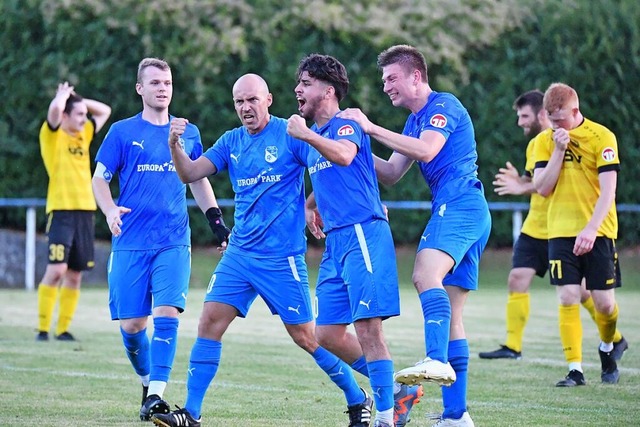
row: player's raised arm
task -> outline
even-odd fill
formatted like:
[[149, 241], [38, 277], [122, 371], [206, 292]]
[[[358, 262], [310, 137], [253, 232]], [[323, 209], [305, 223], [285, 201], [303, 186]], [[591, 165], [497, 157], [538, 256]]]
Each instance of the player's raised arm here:
[[184, 183], [189, 184], [216, 173], [217, 170], [214, 164], [203, 155], [194, 161], [186, 153], [181, 142], [181, 138], [185, 131], [189, 120], [182, 118], [173, 118], [170, 125], [169, 138], [168, 142], [173, 162], [180, 180]]
[[89, 99], [85, 98], [84, 101], [87, 106], [88, 111], [93, 119], [96, 125], [95, 133], [100, 131], [106, 123], [111, 114], [111, 107], [104, 103], [93, 99]]
[[55, 97], [51, 100], [48, 110], [47, 117], [47, 121], [51, 128], [56, 129], [62, 121], [62, 116], [64, 112], [66, 102], [74, 91], [74, 87], [65, 82], [58, 85]]

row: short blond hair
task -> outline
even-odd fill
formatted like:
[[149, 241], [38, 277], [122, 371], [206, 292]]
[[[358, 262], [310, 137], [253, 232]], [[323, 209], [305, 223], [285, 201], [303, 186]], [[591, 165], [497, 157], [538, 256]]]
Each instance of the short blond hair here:
[[577, 93], [572, 87], [563, 83], [552, 83], [546, 91], [543, 98], [543, 106], [546, 111], [550, 113], [567, 108], [573, 109], [574, 108], [579, 108], [579, 101]]
[[169, 64], [165, 61], [158, 58], [149, 57], [141, 60], [138, 67], [137, 78], [137, 83], [142, 83], [142, 75], [144, 70], [149, 67], [155, 67], [161, 70], [166, 71], [171, 71]]

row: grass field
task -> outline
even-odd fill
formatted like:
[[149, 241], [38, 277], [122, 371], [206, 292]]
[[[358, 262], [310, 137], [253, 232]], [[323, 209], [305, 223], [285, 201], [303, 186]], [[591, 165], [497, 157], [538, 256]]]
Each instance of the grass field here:
[[[472, 294], [467, 304], [465, 321], [471, 352], [468, 400], [470, 412], [477, 426], [640, 426], [640, 317], [634, 315], [640, 307], [640, 270], [637, 253], [622, 253], [624, 287], [617, 293], [621, 314], [619, 327], [631, 345], [620, 365], [621, 377], [619, 385], [603, 385], [599, 382], [598, 337], [595, 326], [583, 310], [584, 340], [584, 367], [588, 386], [572, 389], [558, 389], [553, 385], [567, 373], [559, 339], [557, 323], [557, 304], [554, 291], [544, 278], [535, 281], [532, 291], [531, 318], [526, 330], [522, 361], [488, 361], [477, 358], [478, 351], [492, 350], [504, 340], [505, 281], [510, 264], [509, 251], [487, 252], [481, 268], [481, 290]], [[138, 419], [140, 387], [122, 348], [117, 324], [109, 320], [106, 289], [84, 289], [72, 330], [80, 342], [35, 342], [36, 294], [23, 291], [1, 291], [0, 338], [0, 426], [140, 426]], [[203, 426], [290, 426], [343, 427], [347, 425], [343, 396], [316, 366], [312, 359], [292, 343], [277, 317], [271, 316], [263, 303], [257, 300], [248, 317], [234, 322], [225, 337], [221, 366], [205, 400], [203, 411]], [[399, 265], [401, 280], [402, 316], [385, 322], [385, 332], [398, 369], [413, 364], [424, 356], [421, 310], [409, 278], [414, 255], [411, 250], [400, 250]], [[205, 285], [218, 256], [199, 250], [194, 252], [193, 284], [186, 313], [181, 317], [179, 346], [171, 381], [164, 396], [171, 404], [183, 405], [186, 393], [185, 378], [190, 348], [195, 339]], [[410, 427], [431, 426], [426, 414], [441, 411], [440, 391], [434, 384], [427, 384], [425, 397], [414, 409]], [[311, 253], [309, 266], [317, 266], [317, 254]], [[361, 385], [367, 386], [366, 380], [360, 376]]]

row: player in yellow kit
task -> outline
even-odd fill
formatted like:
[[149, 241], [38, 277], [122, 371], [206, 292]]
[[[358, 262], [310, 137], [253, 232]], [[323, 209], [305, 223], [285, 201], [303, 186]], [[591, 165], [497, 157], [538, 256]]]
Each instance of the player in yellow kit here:
[[545, 92], [543, 104], [552, 126], [536, 138], [534, 184], [536, 191], [549, 199], [548, 220], [550, 282], [556, 287], [559, 300], [559, 328], [563, 350], [569, 366], [569, 374], [555, 385], [562, 387], [586, 385], [582, 367], [582, 327], [579, 313], [580, 283], [584, 278], [587, 289], [591, 291], [596, 310], [595, 317], [601, 341], [599, 348], [602, 383], [618, 383], [619, 373], [613, 353], [618, 315], [618, 307], [615, 297], [615, 288], [621, 286], [620, 273], [615, 245], [618, 229], [615, 201], [617, 179], [620, 163], [615, 135], [607, 128], [584, 117], [580, 112], [578, 95], [574, 89], [564, 83], [554, 83]]
[[91, 269], [94, 265], [94, 213], [97, 207], [92, 190], [89, 147], [95, 135], [105, 124], [111, 113], [111, 107], [101, 102], [82, 98], [74, 92], [74, 87], [65, 82], [59, 85], [55, 96], [49, 106], [46, 120], [42, 125], [39, 136], [41, 153], [49, 179], [46, 208], [48, 244], [48, 264], [38, 288], [38, 341], [48, 341], [54, 309], [59, 296], [59, 307], [55, 335], [57, 340], [66, 341], [76, 340], [68, 331], [79, 300], [82, 271]]
[[[536, 89], [524, 93], [517, 97], [513, 105], [518, 117], [517, 124], [523, 129], [525, 136], [532, 138], [527, 145], [525, 170], [522, 176], [509, 161], [497, 174], [493, 183], [498, 196], [530, 194], [529, 211], [513, 249], [512, 268], [508, 277], [508, 300], [506, 306], [506, 342], [496, 350], [478, 353], [481, 359], [520, 359], [522, 355], [523, 336], [530, 312], [530, 295], [529, 290], [535, 274], [543, 278], [548, 269], [548, 242], [547, 219], [548, 199], [536, 193], [532, 180], [535, 166], [534, 152], [535, 148], [535, 136], [552, 126], [543, 107], [543, 92]], [[595, 321], [595, 309], [591, 293], [582, 285], [581, 294], [581, 302]], [[619, 331], [613, 357], [619, 360], [628, 346]]]

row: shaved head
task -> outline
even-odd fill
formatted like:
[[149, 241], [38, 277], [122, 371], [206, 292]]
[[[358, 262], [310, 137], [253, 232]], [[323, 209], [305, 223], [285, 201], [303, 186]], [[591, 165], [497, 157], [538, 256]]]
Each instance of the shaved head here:
[[237, 92], [246, 92], [248, 91], [266, 96], [269, 92], [268, 86], [265, 80], [260, 76], [256, 74], [249, 73], [244, 75], [237, 79], [237, 80], [234, 84], [232, 92], [235, 99]]
[[234, 106], [237, 114], [242, 123], [250, 134], [256, 134], [262, 131], [266, 126], [271, 118], [268, 110], [272, 102], [272, 96], [269, 92], [268, 86], [265, 80], [257, 74], [245, 74], [238, 79], [235, 83], [232, 90]]

